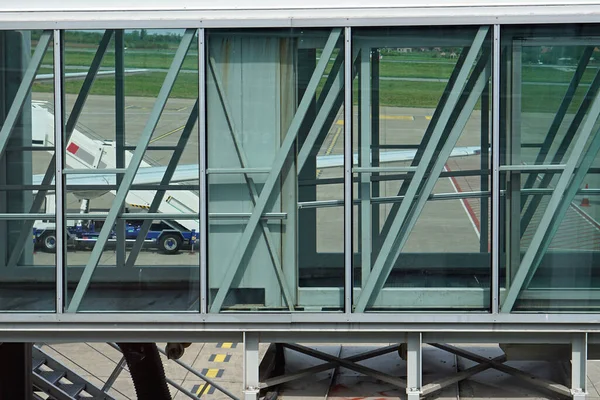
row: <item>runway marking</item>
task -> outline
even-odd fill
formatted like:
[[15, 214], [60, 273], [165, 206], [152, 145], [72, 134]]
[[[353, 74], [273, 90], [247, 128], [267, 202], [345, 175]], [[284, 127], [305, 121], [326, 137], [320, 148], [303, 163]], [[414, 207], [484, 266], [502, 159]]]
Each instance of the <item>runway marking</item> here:
[[201, 374], [209, 378], [219, 378], [223, 376], [224, 370], [222, 369], [210, 368], [206, 368], [201, 371]]
[[174, 133], [175, 133], [184, 129], [185, 127], [185, 125], [183, 125], [173, 130], [163, 134], [151, 140], [150, 143], [154, 143], [155, 142], [171, 135]]
[[146, 209], [150, 209], [150, 205], [145, 205], [129, 203], [128, 202], [129, 206], [136, 208]]
[[196, 394], [196, 396], [200, 397], [204, 394], [213, 394], [215, 390], [216, 389], [209, 384], [203, 384], [201, 385], [194, 385], [192, 391], [192, 393]]
[[[468, 200], [463, 198], [464, 199], [460, 199], [463, 208], [467, 214], [472, 225], [478, 238], [480, 238], [480, 222], [476, 214], [471, 206], [468, 202]], [[451, 176], [449, 179], [451, 184], [456, 192], [459, 193], [463, 192], [455, 177]], [[446, 164], [443, 169], [448, 172], [451, 172], [451, 169]]]
[[237, 343], [225, 342], [221, 343], [219, 343], [217, 344], [217, 348], [235, 348], [237, 347]]
[[224, 363], [229, 362], [231, 358], [231, 355], [225, 354], [214, 354], [209, 357], [209, 361], [211, 362]]
[[411, 121], [415, 120], [415, 117], [413, 116], [401, 115], [382, 115], [384, 116], [380, 116], [380, 120], [411, 120]]
[[[343, 130], [341, 127], [338, 127], [331, 142], [326, 150], [325, 155], [330, 155], [340, 135]], [[315, 172], [318, 179], [320, 175], [322, 171], [323, 170], [319, 169]]]
[[[379, 118], [381, 120], [399, 120], [414, 121], [415, 117], [411, 115], [380, 115]], [[338, 119], [335, 124], [338, 125], [344, 125], [344, 120], [342, 119]], [[431, 119], [431, 117], [426, 117], [427, 119]]]

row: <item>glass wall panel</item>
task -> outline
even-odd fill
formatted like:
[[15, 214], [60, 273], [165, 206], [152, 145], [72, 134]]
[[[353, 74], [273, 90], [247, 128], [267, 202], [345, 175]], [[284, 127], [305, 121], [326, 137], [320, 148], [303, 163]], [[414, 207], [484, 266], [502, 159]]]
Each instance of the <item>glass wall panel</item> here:
[[199, 257], [197, 252], [199, 199], [198, 134], [198, 59], [196, 30], [136, 30], [64, 31], [65, 126], [65, 177], [67, 221], [66, 240], [67, 311], [199, 311]]
[[427, 310], [433, 311], [486, 310], [490, 308], [490, 172], [489, 167], [490, 115], [491, 27], [354, 29], [352, 43], [355, 60], [353, 138], [354, 258], [354, 312], [372, 311]]
[[502, 113], [506, 116], [501, 138], [501, 163], [503, 167], [501, 182], [504, 198], [501, 207], [501, 298], [503, 311], [551, 312], [556, 311], [598, 311], [600, 307], [600, 276], [598, 272], [600, 243], [600, 210], [598, 192], [600, 185], [598, 148], [600, 141], [598, 117], [600, 113], [600, 78], [597, 47], [600, 43], [597, 26], [562, 25], [558, 26], [515, 27], [503, 29]]
[[231, 31], [217, 30], [208, 32], [207, 92], [209, 252], [209, 312], [244, 310], [330, 311], [342, 309], [344, 268], [343, 235], [343, 33], [341, 29], [310, 30], [257, 30]]
[[20, 312], [54, 311], [56, 307], [55, 256], [56, 251], [54, 177], [55, 168], [54, 151], [54, 105], [52, 91], [45, 93], [40, 87], [42, 81], [52, 90], [53, 84], [53, 50], [52, 31], [0, 31], [0, 163], [0, 310]]

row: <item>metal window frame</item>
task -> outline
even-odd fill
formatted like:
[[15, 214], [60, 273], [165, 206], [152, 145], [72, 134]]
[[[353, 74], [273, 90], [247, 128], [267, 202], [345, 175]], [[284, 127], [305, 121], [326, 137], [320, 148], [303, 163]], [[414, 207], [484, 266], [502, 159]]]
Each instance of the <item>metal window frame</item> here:
[[[499, 170], [500, 164], [500, 91], [501, 45], [500, 41], [501, 35], [501, 25], [495, 24], [493, 28], [492, 75], [492, 97], [491, 101], [492, 109], [492, 134], [491, 143], [492, 147], [491, 152], [492, 169], [491, 186], [491, 239], [492, 243], [491, 250], [492, 277], [491, 282], [491, 310], [492, 314], [498, 314], [499, 310], [499, 272], [500, 260], [499, 241], [500, 229], [499, 225], [500, 221], [500, 174]], [[480, 232], [481, 235], [487, 235], [487, 232]]]
[[[596, 331], [600, 329], [593, 324], [600, 319], [600, 313], [587, 314], [521, 313], [500, 314], [478, 313], [425, 313], [418, 315], [411, 313], [384, 313], [352, 314], [347, 312], [343, 315], [336, 313], [258, 313], [206, 314], [206, 281], [201, 279], [201, 314], [179, 313], [99, 313], [95, 314], [10, 313], [9, 323], [0, 323], [0, 333], [11, 329], [10, 325], [16, 323], [29, 324], [24, 330], [30, 333], [43, 327], [68, 334], [92, 334], [100, 327], [104, 330], [98, 333], [124, 331], [136, 332], [147, 327], [167, 332], [172, 329], [207, 332], [225, 328], [230, 331], [255, 330], [266, 330], [293, 324], [296, 331], [314, 329], [313, 323], [330, 323], [335, 329], [357, 331], [389, 327], [400, 327], [404, 330], [422, 329], [433, 330], [454, 325], [459, 320], [464, 323], [458, 330], [470, 331], [474, 329], [486, 331], [497, 331], [499, 324], [507, 324], [503, 329], [519, 329], [539, 331], [562, 329], [582, 329]], [[492, 104], [493, 108], [492, 163], [493, 172], [492, 185], [493, 214], [492, 237], [498, 240], [499, 230], [498, 221], [499, 193], [499, 84], [499, 60], [500, 46], [494, 40], [494, 63], [492, 76], [494, 80]], [[205, 67], [204, 60], [205, 56], [204, 41], [199, 38], [200, 125], [200, 182], [201, 198], [206, 198], [206, 150], [203, 145], [206, 138]], [[200, 232], [201, 245], [206, 247], [207, 212], [201, 201], [200, 220], [204, 220], [204, 227]], [[345, 85], [346, 110], [351, 109], [351, 85]], [[345, 141], [350, 134], [351, 114], [345, 115]], [[346, 81], [351, 74], [351, 61], [345, 65]], [[494, 38], [499, 40], [500, 25], [496, 23], [494, 27]], [[345, 176], [350, 175], [349, 187], [351, 196], [351, 171], [346, 161]], [[352, 209], [351, 201], [346, 201], [349, 193], [345, 192], [345, 210]], [[201, 276], [206, 277], [206, 258], [201, 265]], [[173, 23], [158, 22], [159, 27], [173, 27]], [[498, 274], [498, 261], [492, 264], [493, 274]], [[435, 20], [436, 24], [451, 25], [458, 22], [451, 23]], [[351, 275], [346, 262], [346, 280]], [[492, 249], [493, 261], [499, 253]], [[351, 28], [347, 26], [345, 31], [349, 38]], [[349, 148], [351, 157], [351, 146], [345, 146], [345, 157]], [[62, 96], [62, 90], [55, 91], [55, 96]], [[344, 231], [352, 230], [351, 221]], [[197, 21], [184, 26], [197, 26]], [[204, 28], [199, 29], [204, 39]], [[256, 327], [250, 327], [256, 323], [263, 324]], [[347, 52], [346, 61], [352, 56]], [[169, 324], [181, 324], [174, 328]], [[135, 326], [142, 322], [145, 327]], [[62, 245], [60, 236], [57, 244]], [[64, 190], [57, 186], [57, 192]], [[60, 295], [57, 286], [57, 300]], [[497, 296], [496, 289], [491, 296]], [[157, 323], [157, 315], [161, 316]], [[347, 40], [346, 46], [351, 47]], [[351, 250], [351, 235], [349, 245]], [[187, 323], [192, 324], [186, 328]]]
[[66, 289], [65, 284], [66, 276], [65, 272], [66, 260], [66, 236], [65, 229], [66, 209], [64, 166], [64, 148], [63, 144], [65, 132], [64, 117], [64, 98], [63, 73], [64, 69], [63, 62], [63, 35], [61, 30], [55, 30], [53, 34], [54, 58], [54, 112], [55, 176], [60, 178], [55, 180], [55, 220], [56, 232], [62, 232], [56, 236], [57, 250], [55, 256], [55, 260], [56, 264], [55, 269], [56, 284], [55, 301], [56, 313], [60, 314], [64, 312], [64, 304]]

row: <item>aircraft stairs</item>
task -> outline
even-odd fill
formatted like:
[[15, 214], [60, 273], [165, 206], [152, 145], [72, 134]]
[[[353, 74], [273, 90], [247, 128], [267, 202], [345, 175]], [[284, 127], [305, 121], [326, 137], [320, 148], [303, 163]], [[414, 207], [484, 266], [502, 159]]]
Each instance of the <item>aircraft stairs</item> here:
[[114, 400], [114, 398], [103, 391], [84, 378], [74, 372], [42, 350], [39, 346], [34, 345], [32, 351], [32, 381], [34, 389], [34, 400], [41, 400], [45, 398], [41, 396], [42, 392], [49, 396], [48, 399], [61, 400], [88, 400], [92, 399], [97, 400]]

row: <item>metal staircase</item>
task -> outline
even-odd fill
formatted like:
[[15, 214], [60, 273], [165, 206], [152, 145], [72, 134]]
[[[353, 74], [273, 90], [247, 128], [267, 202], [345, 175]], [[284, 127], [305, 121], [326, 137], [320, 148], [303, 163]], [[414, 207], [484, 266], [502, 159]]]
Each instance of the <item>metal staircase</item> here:
[[32, 353], [33, 357], [32, 364], [32, 380], [34, 388], [34, 399], [43, 399], [37, 394], [43, 392], [50, 396], [49, 399], [62, 400], [114, 400], [114, 398], [103, 391], [65, 366], [45, 352], [38, 346], [33, 346]]

